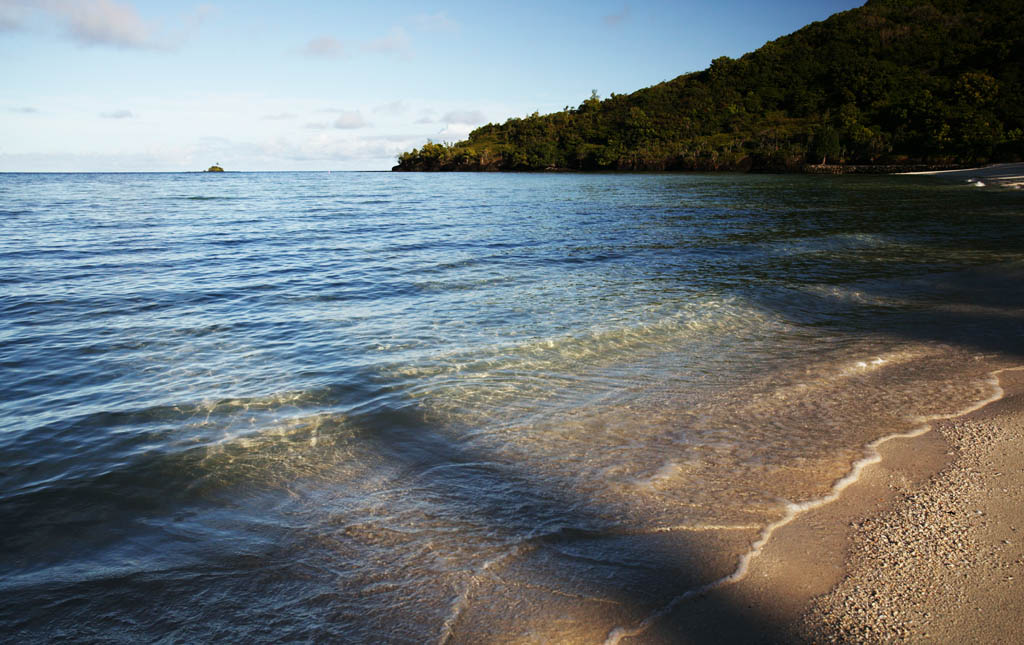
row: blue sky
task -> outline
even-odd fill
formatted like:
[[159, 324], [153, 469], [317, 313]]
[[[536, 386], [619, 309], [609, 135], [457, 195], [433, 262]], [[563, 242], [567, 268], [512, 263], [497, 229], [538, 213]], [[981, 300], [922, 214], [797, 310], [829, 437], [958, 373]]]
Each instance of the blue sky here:
[[847, 0], [622, 2], [618, 0], [581, 2], [518, 0], [514, 2], [275, 2], [267, 1], [198, 3], [115, 0], [0, 0], [0, 171], [198, 171], [217, 161], [230, 170], [371, 170], [391, 168], [398, 153], [427, 141], [457, 141], [479, 124], [579, 105], [595, 88], [601, 96], [628, 92], [704, 68], [718, 55], [739, 56], [808, 23], [863, 3]]

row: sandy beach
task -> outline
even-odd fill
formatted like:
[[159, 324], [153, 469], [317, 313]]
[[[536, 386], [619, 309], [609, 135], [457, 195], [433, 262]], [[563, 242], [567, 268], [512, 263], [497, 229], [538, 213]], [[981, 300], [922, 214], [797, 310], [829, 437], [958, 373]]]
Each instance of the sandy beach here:
[[978, 168], [943, 171], [931, 171], [903, 173], [909, 175], [940, 175], [963, 180], [979, 186], [993, 185], [1019, 189], [1024, 185], [1024, 163], [1003, 163]]
[[702, 597], [683, 602], [634, 641], [643, 643], [784, 642], [841, 643], [890, 642], [925, 643], [1020, 643], [1019, 615], [1024, 614], [1024, 369], [1010, 369], [994, 375], [997, 399], [958, 417], [933, 421], [929, 430], [915, 437], [883, 440], [857, 477], [833, 499], [803, 512], [774, 530], [741, 580], [715, 588]]
[[1020, 643], [1019, 615], [1024, 614], [1024, 369], [1009, 369], [993, 374], [994, 400], [966, 414], [929, 423], [930, 430], [915, 437], [891, 439], [881, 442], [856, 479], [835, 498], [806, 511], [774, 530], [742, 580], [716, 588], [700, 598], [681, 604], [636, 642], [853, 643], [875, 642], [942, 643]]
[[868, 508], [877, 490], [887, 486], [896, 493], [895, 502], [882, 513], [869, 515], [848, 525], [852, 544], [847, 556], [847, 571], [839, 585], [828, 594], [816, 599], [803, 617], [803, 632], [816, 642], [868, 642], [1021, 643], [1022, 634], [1019, 619], [1024, 610], [1024, 370], [1006, 370], [997, 375], [1006, 395], [974, 413], [939, 423], [926, 441], [935, 448], [939, 441], [947, 445], [950, 463], [920, 487], [914, 485], [921, 467], [918, 457], [924, 442], [910, 441], [904, 446], [894, 446], [863, 488], [851, 496], [850, 505]]

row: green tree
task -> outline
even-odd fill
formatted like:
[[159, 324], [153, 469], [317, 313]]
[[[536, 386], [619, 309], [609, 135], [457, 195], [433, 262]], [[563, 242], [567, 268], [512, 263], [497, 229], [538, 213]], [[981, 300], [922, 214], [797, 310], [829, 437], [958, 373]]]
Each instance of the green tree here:
[[863, 6], [817, 22], [739, 58], [717, 57], [707, 70], [687, 74], [629, 94], [613, 94], [602, 101], [596, 90], [576, 108], [484, 125], [472, 132], [467, 140], [449, 145], [430, 142], [398, 157], [398, 169], [419, 170], [509, 169], [538, 170], [557, 167], [587, 170], [620, 168], [685, 169], [797, 168], [800, 162], [890, 163], [894, 161], [960, 163], [993, 158], [1015, 159], [1024, 156], [1020, 132], [1024, 132], [1024, 3], [1005, 0], [868, 0]]

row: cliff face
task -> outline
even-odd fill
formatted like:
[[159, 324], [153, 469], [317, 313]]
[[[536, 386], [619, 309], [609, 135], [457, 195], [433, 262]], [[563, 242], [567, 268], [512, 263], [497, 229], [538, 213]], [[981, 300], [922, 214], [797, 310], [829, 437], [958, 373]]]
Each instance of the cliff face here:
[[1024, 150], [1024, 4], [1016, 0], [873, 0], [861, 7], [810, 25], [738, 59], [719, 58], [707, 69], [625, 95], [613, 95], [603, 101], [595, 94], [574, 109], [484, 125], [456, 144], [428, 143], [399, 157], [395, 170], [795, 170], [807, 164], [950, 164], [1022, 159]]

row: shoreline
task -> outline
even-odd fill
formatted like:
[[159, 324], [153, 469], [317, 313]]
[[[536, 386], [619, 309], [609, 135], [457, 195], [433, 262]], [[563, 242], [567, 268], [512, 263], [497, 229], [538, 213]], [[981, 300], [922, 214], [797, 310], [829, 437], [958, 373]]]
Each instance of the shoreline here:
[[[1024, 366], [992, 371], [993, 395], [959, 412], [921, 419], [922, 426], [906, 433], [886, 435], [865, 446], [865, 456], [822, 497], [799, 505], [789, 504], [786, 516], [766, 528], [732, 574], [677, 598], [636, 626], [614, 630], [605, 643], [718, 642], [774, 643], [783, 642], [1016, 642], [1013, 631], [1024, 608]], [[730, 621], [720, 607], [745, 607], [750, 619], [740, 626]], [[1001, 482], [994, 496], [991, 481]]]
[[[845, 558], [845, 575], [837, 587], [814, 599], [801, 618], [799, 630], [804, 639], [819, 642], [877, 641], [898, 642], [963, 642], [1018, 643], [1019, 616], [1024, 612], [1024, 367], [996, 371], [1004, 395], [977, 410], [937, 423], [932, 434], [947, 445], [948, 463], [923, 484], [900, 490], [894, 503], [883, 513], [868, 514], [850, 526], [851, 547]], [[918, 469], [914, 445], [907, 445], [888, 458], [889, 478]]]
[[940, 176], [961, 179], [965, 182], [981, 187], [991, 184], [1020, 190], [1024, 185], [1024, 163], [1000, 163], [976, 168], [944, 170], [936, 170], [896, 173], [902, 175], [917, 175]]

